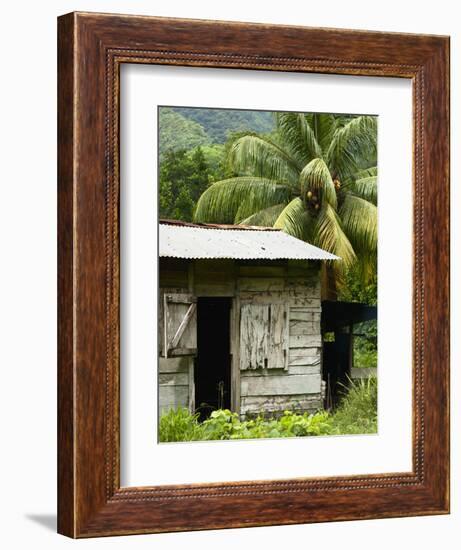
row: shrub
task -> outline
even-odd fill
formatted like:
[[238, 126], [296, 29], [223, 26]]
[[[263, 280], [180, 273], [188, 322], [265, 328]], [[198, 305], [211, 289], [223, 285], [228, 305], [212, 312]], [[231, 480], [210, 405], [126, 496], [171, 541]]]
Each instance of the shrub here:
[[208, 419], [200, 423], [198, 414], [191, 414], [185, 407], [169, 411], [161, 416], [159, 430], [159, 441], [164, 442], [247, 439], [297, 437], [331, 435], [377, 433], [377, 382], [375, 378], [353, 382], [334, 413], [320, 411], [313, 414], [298, 414], [292, 411], [285, 411], [280, 418], [266, 418], [262, 415], [250, 420], [241, 421], [237, 414], [225, 409], [214, 410]]
[[178, 408], [176, 409], [171, 409], [160, 417], [159, 428], [159, 442], [168, 442], [191, 441], [202, 439], [202, 428], [198, 420], [198, 414], [191, 414], [187, 408]]
[[369, 378], [351, 382], [346, 394], [344, 396], [335, 412], [331, 416], [330, 421], [332, 429], [331, 433], [338, 434], [354, 434], [377, 433], [377, 380], [374, 376]]

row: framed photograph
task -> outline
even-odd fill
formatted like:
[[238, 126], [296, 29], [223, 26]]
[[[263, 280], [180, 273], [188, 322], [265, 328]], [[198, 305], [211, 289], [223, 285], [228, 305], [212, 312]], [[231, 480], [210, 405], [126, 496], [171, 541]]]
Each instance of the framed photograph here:
[[59, 235], [58, 424], [58, 531], [72, 538], [449, 513], [449, 41], [448, 37], [73, 12], [58, 19], [58, 231]]

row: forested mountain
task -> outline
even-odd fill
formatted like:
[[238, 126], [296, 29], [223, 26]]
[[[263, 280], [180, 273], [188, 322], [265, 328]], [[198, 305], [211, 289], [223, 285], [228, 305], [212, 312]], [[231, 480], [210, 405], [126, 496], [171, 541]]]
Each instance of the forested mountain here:
[[193, 148], [210, 142], [211, 140], [201, 125], [194, 121], [183, 116], [172, 109], [161, 107], [159, 110], [159, 151], [161, 160], [167, 151], [189, 150]]
[[212, 143], [224, 143], [231, 132], [251, 131], [258, 133], [269, 133], [274, 129], [275, 125], [273, 113], [265, 111], [252, 111], [225, 109], [212, 109], [181, 107], [173, 107], [171, 110], [181, 115], [189, 121], [193, 121], [201, 125]]

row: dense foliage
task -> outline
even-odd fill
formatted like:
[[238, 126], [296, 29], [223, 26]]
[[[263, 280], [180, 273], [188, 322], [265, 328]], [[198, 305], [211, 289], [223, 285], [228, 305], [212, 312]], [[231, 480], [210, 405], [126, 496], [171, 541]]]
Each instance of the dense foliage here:
[[191, 414], [186, 408], [173, 409], [161, 416], [159, 426], [159, 441], [164, 442], [269, 438], [377, 433], [377, 384], [374, 378], [370, 379], [352, 383], [336, 411], [332, 413], [321, 411], [314, 414], [297, 414], [292, 411], [286, 411], [278, 418], [271, 418], [261, 415], [253, 419], [241, 421], [236, 413], [221, 409], [214, 411], [209, 418], [203, 422], [198, 421], [199, 414]]
[[168, 151], [189, 150], [209, 142], [209, 138], [201, 125], [180, 115], [170, 108], [161, 107], [159, 110], [159, 151], [160, 161], [162, 161], [164, 154]]
[[353, 355], [354, 367], [359, 368], [376, 368], [377, 366], [378, 355], [377, 348], [377, 321], [374, 320], [354, 325]]
[[275, 127], [273, 113], [265, 111], [235, 110], [231, 109], [212, 109], [181, 107], [175, 107], [171, 110], [187, 119], [199, 123], [212, 143], [224, 143], [233, 132], [251, 131], [258, 133], [270, 133]]
[[199, 147], [188, 152], [184, 150], [175, 151], [171, 150], [165, 153], [159, 172], [159, 210], [160, 218], [167, 218], [188, 221], [192, 220], [194, 207], [198, 199], [212, 180], [212, 175], [205, 158], [202, 148]]
[[328, 114], [280, 113], [276, 115], [276, 132], [271, 135], [256, 135], [250, 132], [234, 141], [228, 155], [229, 162], [236, 176], [214, 182], [199, 199], [194, 215], [195, 221], [275, 226], [296, 237], [316, 245], [340, 257], [341, 261], [327, 265], [322, 284], [325, 298], [335, 298], [347, 271], [358, 265], [361, 280], [371, 281], [376, 275], [377, 235], [377, 174], [376, 161], [377, 117], [361, 116], [347, 117]]
[[[361, 368], [377, 367], [377, 320], [371, 320], [361, 323], [355, 324], [353, 330], [354, 334], [353, 347], [354, 345], [353, 353], [354, 367]], [[345, 282], [342, 286], [338, 298], [340, 301], [357, 302], [370, 305], [377, 305], [377, 279], [376, 275], [370, 278], [367, 284], [361, 278], [358, 266], [356, 265], [347, 272], [345, 276]]]

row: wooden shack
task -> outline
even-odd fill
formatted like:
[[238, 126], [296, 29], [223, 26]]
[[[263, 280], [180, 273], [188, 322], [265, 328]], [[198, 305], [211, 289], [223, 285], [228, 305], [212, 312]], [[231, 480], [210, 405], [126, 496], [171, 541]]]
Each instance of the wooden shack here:
[[204, 418], [214, 408], [228, 408], [244, 417], [260, 413], [279, 413], [288, 409], [300, 412], [313, 411], [322, 407], [322, 364], [320, 273], [321, 262], [336, 260], [335, 256], [277, 230], [266, 228], [196, 224], [168, 221], [162, 221], [159, 227], [159, 408], [161, 413], [171, 408], [184, 407], [201, 412]]

